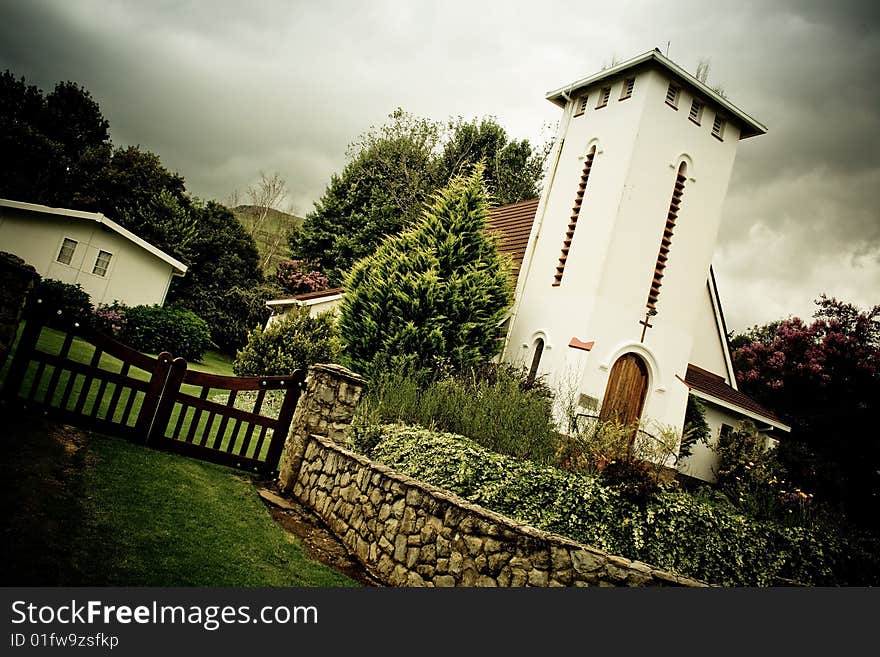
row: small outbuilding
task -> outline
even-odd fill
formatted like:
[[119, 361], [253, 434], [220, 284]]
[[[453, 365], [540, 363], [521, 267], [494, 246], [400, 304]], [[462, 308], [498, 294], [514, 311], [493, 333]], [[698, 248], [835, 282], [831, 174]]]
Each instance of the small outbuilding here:
[[109, 304], [118, 301], [127, 305], [163, 305], [173, 276], [184, 276], [188, 266], [101, 214], [35, 204], [0, 198], [0, 249], [16, 255], [35, 268], [42, 277], [80, 285], [89, 294], [94, 305]]

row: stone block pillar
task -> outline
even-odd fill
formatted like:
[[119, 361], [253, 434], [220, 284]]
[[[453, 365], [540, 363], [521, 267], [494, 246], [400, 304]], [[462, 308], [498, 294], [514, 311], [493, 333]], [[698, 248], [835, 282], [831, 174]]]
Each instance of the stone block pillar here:
[[17, 256], [6, 252], [0, 252], [0, 367], [4, 363], [8, 353], [14, 341], [27, 297], [30, 291], [41, 277], [32, 266], [26, 264], [24, 260]]
[[306, 388], [299, 400], [291, 424], [279, 467], [279, 487], [284, 492], [290, 492], [298, 477], [309, 435], [318, 434], [340, 444], [352, 420], [355, 409], [366, 383], [362, 377], [341, 366], [333, 364], [317, 364], [310, 367], [306, 383]]

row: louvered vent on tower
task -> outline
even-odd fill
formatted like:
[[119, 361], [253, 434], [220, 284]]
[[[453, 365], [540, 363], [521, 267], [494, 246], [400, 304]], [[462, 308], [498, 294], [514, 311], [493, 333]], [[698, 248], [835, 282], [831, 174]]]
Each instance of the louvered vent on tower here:
[[570, 220], [563, 244], [554, 279], [553, 286], [559, 286], [561, 283], [566, 262], [573, 238], [579, 214], [582, 204], [596, 150], [596, 146], [593, 146], [585, 159], [585, 162]]
[[647, 310], [655, 312], [664, 273], [666, 267], [677, 215], [682, 201], [686, 178], [686, 164], [682, 163], [678, 171], [661, 243], [656, 263], [647, 303]]

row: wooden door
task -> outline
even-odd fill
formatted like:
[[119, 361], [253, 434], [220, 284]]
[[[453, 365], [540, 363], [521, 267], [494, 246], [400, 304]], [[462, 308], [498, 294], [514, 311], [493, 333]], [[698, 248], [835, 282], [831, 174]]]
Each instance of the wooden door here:
[[634, 427], [633, 436], [641, 416], [646, 396], [648, 383], [648, 374], [646, 365], [640, 357], [633, 353], [626, 353], [616, 361], [611, 370], [600, 413], [600, 420], [616, 422], [620, 424]]

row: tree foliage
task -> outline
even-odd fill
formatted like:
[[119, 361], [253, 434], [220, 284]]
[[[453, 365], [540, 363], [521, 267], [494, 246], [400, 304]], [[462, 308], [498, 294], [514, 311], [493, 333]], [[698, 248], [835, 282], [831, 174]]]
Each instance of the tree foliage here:
[[547, 146], [535, 152], [527, 140], [511, 140], [493, 116], [467, 122], [460, 118], [445, 125], [398, 110], [390, 114], [388, 123], [378, 128], [373, 127], [349, 147], [347, 164], [341, 173], [333, 175], [322, 197], [305, 219], [304, 225], [290, 236], [292, 257], [313, 262], [329, 277], [331, 285], [337, 285], [357, 260], [373, 252], [385, 236], [397, 233], [417, 220], [432, 194], [444, 186], [454, 177], [466, 173], [479, 161], [485, 161], [484, 177], [493, 202], [502, 204], [536, 197]]
[[369, 375], [383, 371], [404, 370], [423, 377], [446, 369], [459, 370], [486, 361], [497, 353], [500, 347], [501, 330], [499, 325], [512, 300], [509, 276], [509, 262], [499, 255], [495, 239], [484, 232], [488, 206], [482, 176], [482, 165], [477, 165], [468, 177], [458, 177], [436, 195], [418, 222], [398, 235], [388, 237], [374, 253], [358, 262], [344, 281], [346, 292], [340, 308], [340, 329], [347, 343], [347, 356], [353, 368]]
[[232, 351], [245, 343], [248, 331], [265, 322], [269, 313], [264, 302], [277, 292], [275, 286], [265, 286], [260, 267], [259, 255], [253, 240], [228, 209], [218, 203], [211, 201], [206, 204], [192, 203], [192, 209], [198, 230], [190, 243], [190, 268], [185, 276], [174, 279], [168, 294], [168, 300], [190, 309], [208, 322], [214, 342], [224, 350]]
[[316, 263], [333, 284], [337, 284], [355, 261], [373, 252], [385, 235], [395, 233], [416, 220], [424, 203], [437, 186], [438, 176], [434, 152], [439, 140], [438, 127], [431, 122], [397, 110], [391, 117], [390, 123], [370, 131], [349, 147], [349, 162], [340, 174], [334, 174], [322, 197], [316, 202], [314, 210], [308, 214], [302, 227], [291, 234], [290, 246], [294, 257]]
[[527, 140], [510, 140], [505, 130], [493, 116], [467, 122], [460, 116], [456, 121], [449, 123], [449, 138], [444, 147], [441, 156], [443, 175], [448, 178], [465, 173], [477, 162], [484, 161], [486, 185], [494, 203], [501, 205], [531, 199], [539, 195], [539, 183], [549, 144], [541, 150], [534, 151]]
[[866, 310], [824, 295], [816, 301], [818, 308], [811, 323], [792, 318], [764, 327], [755, 327], [746, 334], [751, 338], [733, 352], [740, 388], [780, 414], [793, 426], [791, 436], [781, 440], [779, 454], [795, 483], [863, 521], [877, 523], [876, 505], [880, 500], [880, 435], [876, 430], [876, 415], [880, 398], [880, 305]]
[[0, 164], [0, 197], [104, 214], [157, 247], [183, 261], [189, 268], [184, 278], [174, 278], [167, 300], [189, 309], [208, 321], [214, 342], [229, 351], [244, 343], [248, 331], [268, 318], [265, 300], [276, 292], [264, 285], [255, 243], [228, 211], [216, 203], [204, 204], [187, 193], [183, 176], [164, 167], [159, 156], [138, 146], [114, 147], [109, 138], [109, 124], [89, 92], [73, 82], [61, 82], [48, 95], [7, 71], [0, 75]]

